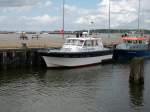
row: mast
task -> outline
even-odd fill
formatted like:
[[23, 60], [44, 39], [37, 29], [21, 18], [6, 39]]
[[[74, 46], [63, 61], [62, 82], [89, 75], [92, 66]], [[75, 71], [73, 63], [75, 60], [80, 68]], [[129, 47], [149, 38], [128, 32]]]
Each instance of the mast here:
[[140, 31], [140, 11], [141, 5], [140, 4], [141, 0], [139, 0], [138, 13], [138, 31]]
[[139, 0], [138, 13], [138, 31], [140, 31], [140, 13], [141, 9], [140, 11], [141, 7], [141, 0]]
[[110, 0], [109, 0], [108, 9], [108, 21], [109, 23], [108, 28], [109, 26], [108, 31], [108, 37], [110, 40]]
[[63, 35], [62, 33], [63, 36], [63, 40], [64, 38], [64, 31], [65, 27], [64, 23], [65, 17], [64, 19], [65, 11], [65, 0], [63, 0], [63, 19], [62, 24], [63, 30], [62, 28], [63, 31]]

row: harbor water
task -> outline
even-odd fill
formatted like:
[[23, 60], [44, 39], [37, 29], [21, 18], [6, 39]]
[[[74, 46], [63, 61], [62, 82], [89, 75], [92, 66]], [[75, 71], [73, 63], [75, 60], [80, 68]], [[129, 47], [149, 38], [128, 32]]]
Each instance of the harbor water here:
[[104, 64], [94, 66], [72, 69], [47, 70], [45, 69], [16, 69], [4, 71], [0, 71], [0, 112], [149, 112], [150, 108], [150, 80], [149, 82], [150, 77], [149, 73], [150, 73], [149, 67], [150, 65], [150, 61], [146, 61], [144, 66], [145, 66], [144, 74], [145, 76], [145, 82], [144, 86], [139, 86], [129, 85], [128, 81], [129, 77], [130, 68], [128, 63]]

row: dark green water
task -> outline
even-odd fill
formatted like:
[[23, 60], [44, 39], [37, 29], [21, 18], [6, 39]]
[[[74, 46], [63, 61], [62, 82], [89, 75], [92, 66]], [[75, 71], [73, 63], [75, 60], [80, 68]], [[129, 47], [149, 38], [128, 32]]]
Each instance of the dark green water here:
[[132, 86], [128, 84], [129, 70], [129, 64], [110, 64], [100, 65], [88, 67], [73, 69], [47, 70], [42, 70], [28, 69], [4, 71], [0, 71], [0, 112], [149, 112], [150, 110], [150, 68], [149, 70], [150, 65], [150, 61], [145, 62], [145, 83], [143, 87]]

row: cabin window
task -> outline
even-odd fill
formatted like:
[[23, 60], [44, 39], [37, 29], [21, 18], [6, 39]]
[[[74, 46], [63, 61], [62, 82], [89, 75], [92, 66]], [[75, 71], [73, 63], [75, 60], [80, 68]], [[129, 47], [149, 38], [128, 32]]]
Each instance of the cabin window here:
[[137, 42], [137, 40], [134, 40], [133, 43], [136, 44]]
[[98, 40], [96, 40], [96, 46], [98, 46]]
[[96, 45], [94, 43], [96, 42], [93, 40], [91, 40], [91, 45], [94, 46]]
[[70, 40], [66, 40], [66, 44], [70, 44]]
[[79, 40], [78, 42], [78, 46], [82, 46], [84, 42], [84, 40]]
[[139, 41], [140, 45], [142, 42], [140, 39]]
[[70, 44], [73, 44], [73, 40], [70, 40]]
[[77, 41], [75, 40], [71, 40], [70, 39], [66, 40], [66, 43], [64, 44], [69, 45], [76, 45]]
[[76, 40], [72, 40], [72, 45], [75, 45], [76, 44]]
[[87, 42], [85, 40], [84, 46], [87, 46]]
[[91, 40], [91, 45], [93, 46], [97, 46], [97, 40]]
[[98, 40], [87, 40], [84, 42], [84, 46], [98, 46]]
[[137, 43], [138, 43], [137, 39], [136, 42]]
[[85, 43], [85, 46], [92, 46], [92, 42], [89, 40], [88, 39]]
[[95, 46], [95, 40], [92, 40], [92, 46]]
[[74, 45], [74, 40], [70, 40], [70, 44], [73, 45]]
[[92, 46], [98, 46], [97, 41], [98, 40], [92, 40]]
[[129, 43], [132, 43], [132, 41], [130, 40], [126, 41]]
[[72, 45], [76, 45], [77, 44], [77, 40], [73, 40]]

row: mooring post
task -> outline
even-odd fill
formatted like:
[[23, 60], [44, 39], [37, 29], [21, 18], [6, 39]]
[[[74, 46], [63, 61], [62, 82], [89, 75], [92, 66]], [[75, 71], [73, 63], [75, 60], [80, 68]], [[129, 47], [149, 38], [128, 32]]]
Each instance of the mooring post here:
[[13, 63], [13, 67], [16, 67], [16, 59], [15, 55], [16, 57], [15, 51], [12, 51], [12, 57]]
[[131, 70], [130, 71], [129, 81], [130, 83], [139, 84], [144, 84], [144, 58], [134, 58], [131, 63], [130, 66]]
[[15, 51], [12, 51], [12, 57], [14, 61], [15, 58]]
[[7, 52], [3, 52], [3, 68], [6, 69], [7, 69]]
[[33, 52], [30, 52], [30, 64], [32, 67], [33, 63]]
[[27, 51], [25, 49], [24, 53], [25, 63], [27, 59]]
[[7, 53], [5, 52], [3, 52], [3, 64], [5, 64], [6, 60]]
[[27, 51], [25, 49], [23, 52], [23, 63], [24, 61], [23, 66], [26, 66], [27, 62]]

